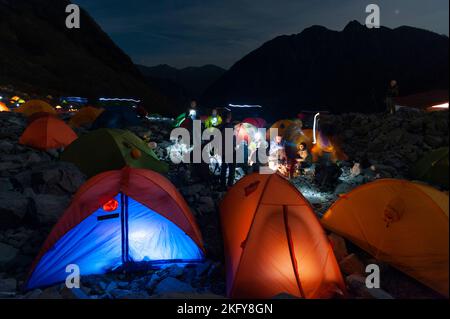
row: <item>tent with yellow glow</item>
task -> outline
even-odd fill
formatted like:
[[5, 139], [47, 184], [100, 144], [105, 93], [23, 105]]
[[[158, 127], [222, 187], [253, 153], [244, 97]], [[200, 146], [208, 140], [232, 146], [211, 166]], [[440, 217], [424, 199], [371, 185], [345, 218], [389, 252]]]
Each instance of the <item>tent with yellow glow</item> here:
[[10, 112], [10, 110], [6, 105], [5, 103], [1, 102], [0, 103], [0, 112]]
[[[278, 129], [278, 135], [280, 136], [284, 136], [285, 132], [285, 131], [288, 127], [294, 123], [292, 120], [286, 119], [284, 120], [280, 120], [274, 123], [271, 127], [271, 129]], [[268, 133], [268, 135], [270, 131], [269, 129]]]
[[398, 269], [445, 296], [449, 297], [449, 196], [429, 186], [403, 180], [385, 179], [363, 185], [344, 195], [332, 205], [322, 219], [322, 223], [327, 229], [344, 237], [368, 252], [378, 260], [388, 263]]
[[42, 100], [31, 100], [23, 104], [17, 109], [14, 111], [21, 113], [23, 113], [27, 117], [32, 115], [35, 113], [46, 112], [44, 113], [56, 114], [55, 110], [51, 105], [46, 102]]
[[314, 135], [314, 129], [304, 129], [299, 125], [294, 124], [286, 128], [284, 138], [286, 142], [286, 146], [291, 153], [295, 153], [301, 143], [305, 143], [312, 156], [312, 161], [317, 162], [326, 153], [330, 154], [330, 160], [334, 162], [341, 160], [347, 160], [348, 156], [343, 151], [340, 145], [338, 138], [333, 136], [327, 136], [318, 130]]
[[331, 246], [311, 206], [298, 190], [278, 174], [262, 174], [254, 173], [243, 178], [227, 193], [220, 206], [220, 210], [225, 252], [227, 288], [227, 295], [232, 298], [270, 298], [282, 293], [287, 293], [296, 297], [312, 299], [333, 297], [345, 293], [345, 287], [342, 276]]

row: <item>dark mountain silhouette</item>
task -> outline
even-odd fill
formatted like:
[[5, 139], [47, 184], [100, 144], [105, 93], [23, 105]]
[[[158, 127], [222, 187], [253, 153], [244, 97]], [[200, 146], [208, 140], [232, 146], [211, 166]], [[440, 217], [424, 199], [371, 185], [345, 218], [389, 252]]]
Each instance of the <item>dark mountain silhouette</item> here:
[[448, 67], [449, 44], [448, 37], [424, 30], [405, 26], [393, 29], [383, 27], [379, 29], [368, 29], [356, 20], [347, 25], [342, 32], [333, 31], [321, 26], [313, 26], [296, 35], [278, 37], [268, 42], [239, 61], [205, 92], [202, 101], [206, 104], [262, 104], [266, 114], [275, 117], [292, 116], [303, 110], [326, 109], [335, 112], [345, 112], [349, 111], [370, 112], [384, 110], [383, 100], [389, 80], [396, 79], [399, 83], [401, 95], [434, 89], [448, 89], [449, 80]]
[[12, 84], [25, 90], [40, 94], [65, 94], [87, 96], [130, 96], [142, 98], [146, 107], [152, 111], [166, 113], [169, 107], [168, 100], [147, 84], [144, 78], [128, 56], [119, 48], [85, 11], [81, 11], [81, 29], [67, 29], [65, 25], [67, 14], [64, 9], [71, 2], [67, 0], [29, 0], [25, 1], [9, 0], [0, 0], [0, 84]]
[[150, 67], [138, 65], [138, 67], [144, 76], [153, 80], [157, 79], [168, 80], [173, 83], [178, 85], [184, 90], [186, 95], [191, 98], [199, 98], [204, 92], [210, 86], [224, 74], [226, 70], [214, 65], [207, 65], [199, 67], [190, 67], [179, 69], [166, 65], [161, 65]]

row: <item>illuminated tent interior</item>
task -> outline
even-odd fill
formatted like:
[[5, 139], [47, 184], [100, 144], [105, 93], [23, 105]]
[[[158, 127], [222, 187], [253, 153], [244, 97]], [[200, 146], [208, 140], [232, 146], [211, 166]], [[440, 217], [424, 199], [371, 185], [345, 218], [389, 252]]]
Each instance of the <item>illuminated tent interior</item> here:
[[98, 129], [83, 135], [68, 147], [61, 155], [61, 160], [74, 163], [83, 173], [90, 177], [109, 170], [115, 170], [120, 169], [126, 166], [137, 168], [151, 169], [157, 172], [164, 173], [168, 171], [168, 164], [159, 160], [157, 156], [149, 146], [132, 132], [118, 129]]
[[26, 287], [28, 289], [47, 286], [64, 281], [67, 275], [66, 266], [70, 264], [79, 265], [80, 275], [103, 274], [118, 267], [139, 262], [148, 262], [154, 264], [198, 262], [203, 259], [204, 251], [201, 233], [188, 206], [174, 185], [162, 175], [148, 170], [125, 168], [123, 170], [111, 171], [96, 176], [83, 185], [74, 197], [73, 201], [52, 230], [32, 265]]
[[36, 113], [41, 115], [32, 121], [25, 130], [19, 140], [20, 144], [29, 146], [41, 150], [45, 150], [56, 149], [66, 147], [78, 138], [75, 132], [63, 121], [51, 114], [45, 113]]
[[328, 229], [346, 238], [371, 254], [378, 260], [388, 263], [431, 288], [448, 297], [449, 283], [448, 275], [449, 271], [449, 199], [448, 195], [428, 186], [401, 180], [385, 179], [366, 184], [355, 189], [335, 202], [321, 220], [323, 225]]
[[300, 298], [328, 298], [345, 293], [345, 287], [342, 276], [331, 246], [320, 223], [306, 199], [285, 179], [277, 174], [266, 175], [254, 173], [243, 178], [227, 193], [220, 206], [221, 221], [225, 252], [227, 295], [232, 298], [270, 298], [282, 293], [287, 293]]

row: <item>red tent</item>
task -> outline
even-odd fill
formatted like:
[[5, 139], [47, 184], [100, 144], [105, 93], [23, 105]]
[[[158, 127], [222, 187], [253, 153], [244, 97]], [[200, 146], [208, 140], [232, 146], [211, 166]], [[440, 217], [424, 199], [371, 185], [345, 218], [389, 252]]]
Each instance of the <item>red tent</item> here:
[[27, 145], [37, 149], [44, 150], [55, 149], [68, 146], [75, 140], [77, 139], [76, 133], [63, 121], [51, 114], [44, 115], [41, 115], [30, 123], [22, 135], [19, 140], [19, 144]]

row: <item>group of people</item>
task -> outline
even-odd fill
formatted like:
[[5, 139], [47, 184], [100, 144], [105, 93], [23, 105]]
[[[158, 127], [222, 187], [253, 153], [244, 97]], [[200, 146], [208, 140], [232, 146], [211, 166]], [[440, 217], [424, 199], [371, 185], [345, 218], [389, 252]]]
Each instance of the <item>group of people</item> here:
[[303, 142], [297, 146], [295, 151], [288, 151], [286, 147], [286, 143], [283, 138], [284, 137], [278, 135], [272, 140], [270, 144], [269, 155], [269, 166], [272, 170], [277, 171], [290, 178], [293, 178], [299, 175], [304, 174], [306, 169], [310, 168], [312, 164], [312, 157], [310, 152], [307, 147], [307, 144]]

